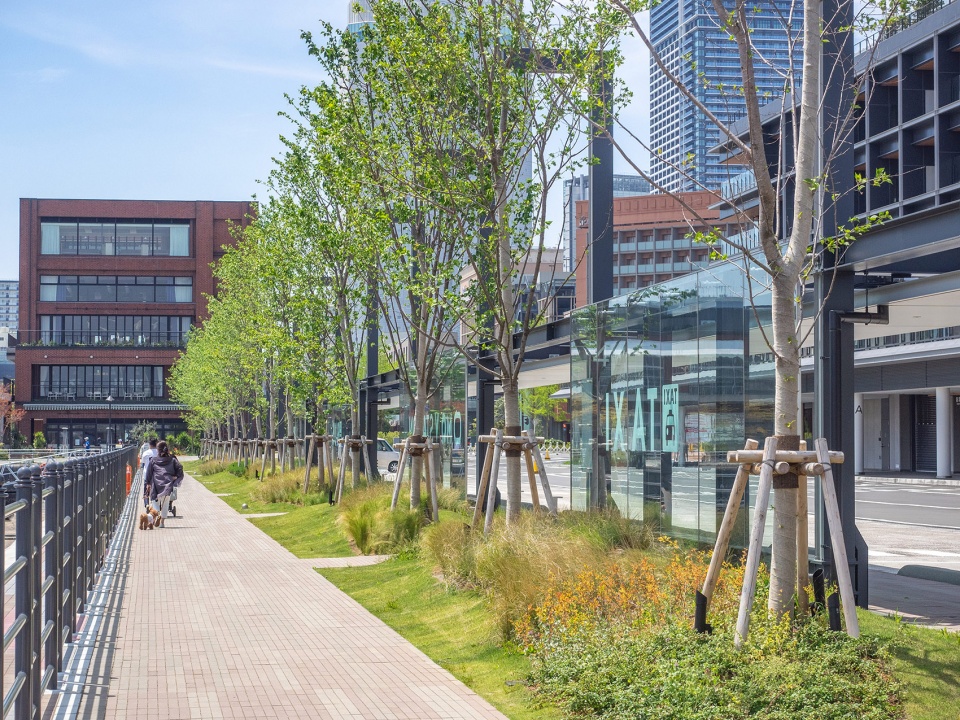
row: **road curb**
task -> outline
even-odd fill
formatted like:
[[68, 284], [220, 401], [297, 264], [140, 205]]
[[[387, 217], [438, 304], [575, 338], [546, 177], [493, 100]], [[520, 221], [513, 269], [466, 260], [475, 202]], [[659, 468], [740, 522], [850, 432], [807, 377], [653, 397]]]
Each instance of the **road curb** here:
[[949, 487], [960, 487], [960, 479], [938, 478], [891, 477], [861, 475], [856, 477], [856, 484], [867, 482], [879, 482], [896, 484]]

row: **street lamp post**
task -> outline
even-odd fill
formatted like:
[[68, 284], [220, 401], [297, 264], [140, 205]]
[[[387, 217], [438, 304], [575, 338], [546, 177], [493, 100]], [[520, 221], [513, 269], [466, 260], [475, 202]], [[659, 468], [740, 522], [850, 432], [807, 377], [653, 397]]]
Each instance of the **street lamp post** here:
[[108, 405], [108, 418], [107, 439], [107, 443], [108, 447], [112, 447], [112, 437], [113, 433], [112, 424], [112, 404], [114, 400], [112, 394], [108, 394], [106, 401]]

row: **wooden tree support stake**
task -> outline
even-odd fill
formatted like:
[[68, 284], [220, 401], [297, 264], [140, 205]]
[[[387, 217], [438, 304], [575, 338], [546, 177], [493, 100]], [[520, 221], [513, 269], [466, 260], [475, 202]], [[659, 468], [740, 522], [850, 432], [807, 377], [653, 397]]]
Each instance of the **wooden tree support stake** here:
[[[718, 581], [721, 568], [728, 549], [730, 540], [743, 496], [749, 480], [749, 465], [741, 464], [738, 469], [721, 524], [710, 564], [703, 587], [702, 593], [706, 598], [706, 609], [709, 610], [709, 605]], [[758, 448], [758, 441], [749, 438], [745, 444], [745, 450], [752, 450]]]
[[[523, 452], [525, 460], [531, 494], [532, 507], [535, 514], [539, 514], [541, 510], [537, 488], [537, 479], [535, 469], [534, 459], [531, 450], [531, 442], [528, 440]], [[520, 432], [523, 438], [528, 438], [527, 430]]]
[[[313, 463], [313, 456], [316, 442], [314, 434], [309, 437], [307, 456], [305, 466], [305, 471], [303, 485], [303, 493], [306, 495], [309, 489], [310, 475]], [[320, 474], [322, 477], [322, 470]]]
[[[471, 525], [473, 529], [477, 528], [484, 504], [483, 499], [486, 495], [493, 459], [493, 447], [490, 447], [485, 454], [484, 461], [477, 490], [475, 507], [473, 519]], [[491, 429], [491, 435], [496, 435], [496, 429]]]
[[[797, 550], [797, 587], [798, 609], [805, 616], [809, 610], [809, 601], [807, 589], [810, 584], [808, 570], [809, 565], [808, 510], [808, 480], [806, 470], [811, 464], [797, 464], [798, 478], [798, 492], [796, 538]], [[800, 450], [806, 450], [806, 442], [802, 440]]]
[[439, 521], [439, 513], [437, 483], [437, 476], [434, 450], [436, 446], [428, 437], [426, 443], [426, 449], [427, 453], [425, 467], [426, 471], [428, 488], [431, 504], [432, 516], [431, 520], [435, 523]]
[[[409, 453], [410, 440], [408, 436], [402, 443], [400, 453], [400, 457], [394, 481], [394, 485], [391, 504], [391, 510], [395, 510], [397, 506], [403, 477]], [[398, 446], [394, 445], [395, 449]]]
[[539, 444], [542, 438], [536, 438], [532, 446], [531, 452], [533, 453], [535, 458], [541, 485], [547, 505], [549, 513], [555, 517], [558, 513], [557, 500], [553, 495], [550, 486]]
[[488, 534], [492, 531], [495, 508], [495, 503], [499, 469], [503, 443], [503, 430], [497, 429], [493, 448], [489, 449], [493, 452], [493, 463], [490, 475], [487, 492], [487, 502], [484, 526], [484, 533]]
[[851, 637], [859, 637], [860, 633], [851, 578], [848, 564], [847, 555], [842, 529], [842, 524], [831, 465], [831, 456], [825, 438], [820, 438], [814, 442], [819, 462], [824, 466], [824, 472], [821, 478], [821, 485], [833, 551], [834, 569], [838, 582], [844, 618], [846, 622], [847, 632]]
[[[770, 437], [765, 440], [762, 456], [762, 465], [748, 552], [740, 601], [735, 637], [735, 644], [738, 649], [748, 637], [750, 616], [753, 605], [761, 554], [765, 523], [773, 477], [773, 466], [776, 456], [777, 438]], [[745, 451], [746, 455], [752, 451]]]

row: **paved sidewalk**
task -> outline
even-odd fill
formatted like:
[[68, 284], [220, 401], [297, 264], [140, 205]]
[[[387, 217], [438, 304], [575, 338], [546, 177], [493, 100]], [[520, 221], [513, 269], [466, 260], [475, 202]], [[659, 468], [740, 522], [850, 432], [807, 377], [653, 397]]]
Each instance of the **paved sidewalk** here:
[[869, 591], [870, 609], [885, 615], [898, 615], [906, 622], [936, 628], [944, 628], [951, 631], [960, 631], [960, 586], [946, 583], [901, 576], [893, 572], [871, 567], [869, 574]]
[[299, 560], [188, 476], [181, 491], [177, 509], [183, 516], [169, 519], [166, 528], [150, 531], [133, 530], [118, 551], [118, 579], [103, 615], [110, 619], [97, 641], [78, 717], [172, 720], [191, 718], [369, 718], [425, 720], [464, 718], [487, 719], [505, 717], [312, 569], [309, 561]]

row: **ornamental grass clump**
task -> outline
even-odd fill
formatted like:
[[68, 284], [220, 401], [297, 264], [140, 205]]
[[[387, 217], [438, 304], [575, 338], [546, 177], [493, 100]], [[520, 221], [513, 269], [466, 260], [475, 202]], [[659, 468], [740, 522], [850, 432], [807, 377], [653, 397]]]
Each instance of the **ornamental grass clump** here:
[[[705, 577], [707, 554], [680, 551], [663, 567], [644, 561], [625, 563], [614, 560], [570, 578], [555, 578], [541, 598], [514, 626], [518, 643], [535, 661], [531, 679], [539, 691], [572, 715], [604, 719], [683, 720], [839, 720], [843, 719], [898, 720], [904, 717], [901, 687], [890, 675], [890, 655], [882, 644], [867, 635], [858, 639], [826, 629], [824, 618], [775, 621], [767, 616], [763, 600], [758, 596], [748, 641], [739, 651], [733, 641], [742, 571], [735, 567], [725, 567], [710, 608], [714, 634], [699, 634], [692, 630], [693, 597]], [[768, 593], [768, 577], [761, 573], [759, 596]]]
[[345, 494], [341, 501], [338, 521], [345, 532], [362, 554], [396, 552], [417, 540], [424, 523], [424, 515], [421, 509], [410, 510], [402, 508], [390, 510], [391, 486], [384, 484], [374, 484], [367, 487], [355, 489]]
[[305, 495], [302, 491], [303, 474], [301, 470], [291, 470], [267, 477], [251, 491], [251, 498], [256, 501], [266, 503], [284, 503], [299, 506], [311, 506], [326, 501], [319, 492], [309, 492]]
[[217, 474], [226, 471], [227, 463], [215, 460], [206, 460], [197, 467], [194, 474], [198, 475], [207, 476]]

